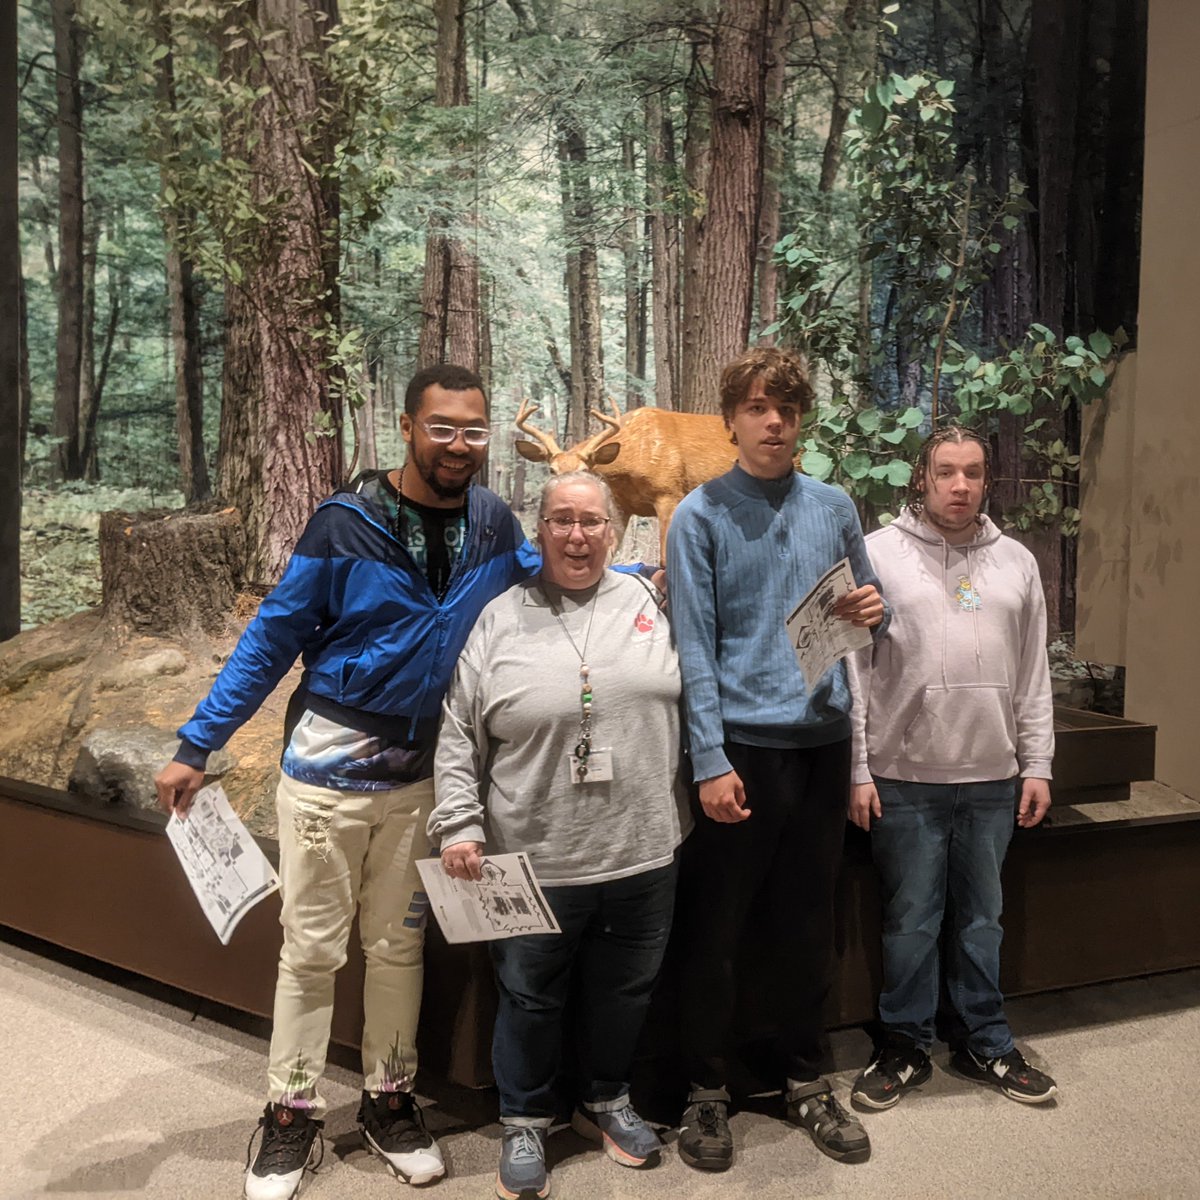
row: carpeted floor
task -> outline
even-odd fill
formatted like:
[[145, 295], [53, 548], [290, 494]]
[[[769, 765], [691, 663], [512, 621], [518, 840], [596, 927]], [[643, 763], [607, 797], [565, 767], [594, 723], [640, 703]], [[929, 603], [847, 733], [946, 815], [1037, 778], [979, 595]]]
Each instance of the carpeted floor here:
[[[561, 1200], [640, 1200], [700, 1197], [794, 1198], [851, 1195], [860, 1200], [970, 1200], [975, 1197], [1200, 1200], [1200, 1086], [1200, 970], [1013, 1001], [1009, 1015], [1027, 1056], [1057, 1076], [1061, 1096], [1052, 1106], [1026, 1107], [950, 1074], [940, 1048], [933, 1080], [890, 1112], [863, 1116], [874, 1143], [870, 1162], [846, 1167], [820, 1155], [805, 1136], [774, 1118], [778, 1099], [756, 1101], [732, 1119], [739, 1152], [733, 1171], [710, 1177], [684, 1167], [670, 1146], [657, 1170], [636, 1173], [616, 1166], [565, 1128], [550, 1137], [555, 1196]], [[62, 956], [43, 957], [37, 944], [15, 938], [0, 942], [0, 1021], [5, 1049], [0, 1088], [6, 1127], [0, 1146], [0, 1196], [215, 1198], [240, 1196], [245, 1146], [262, 1105], [265, 1040], [261, 1022], [226, 1024], [179, 1006], [184, 999]], [[492, 1094], [439, 1088], [424, 1080], [431, 1093], [428, 1118], [446, 1153], [450, 1177], [426, 1191], [432, 1200], [491, 1197], [499, 1133]], [[370, 1200], [406, 1190], [361, 1149], [354, 1122], [359, 1085], [352, 1071], [338, 1066], [329, 1073], [325, 1165], [303, 1190], [306, 1200]], [[836, 1033], [834, 1049], [842, 1098], [870, 1048], [864, 1032]]]

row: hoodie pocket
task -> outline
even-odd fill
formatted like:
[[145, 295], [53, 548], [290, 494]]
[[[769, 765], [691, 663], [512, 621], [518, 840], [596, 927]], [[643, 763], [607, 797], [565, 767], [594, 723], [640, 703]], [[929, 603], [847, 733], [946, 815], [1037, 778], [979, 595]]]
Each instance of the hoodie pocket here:
[[911, 764], [948, 768], [993, 762], [998, 758], [1015, 755], [1015, 724], [1009, 686], [1003, 684], [961, 684], [924, 688], [921, 707], [904, 732], [902, 755]]

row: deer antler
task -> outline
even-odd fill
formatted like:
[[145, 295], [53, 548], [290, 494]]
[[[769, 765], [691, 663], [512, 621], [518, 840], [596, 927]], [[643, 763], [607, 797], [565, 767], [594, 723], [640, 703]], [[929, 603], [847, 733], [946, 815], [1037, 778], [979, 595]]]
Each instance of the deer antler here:
[[599, 435], [595, 436], [593, 449], [614, 437], [620, 432], [622, 425], [622, 413], [615, 400], [610, 395], [609, 403], [613, 411], [612, 417], [595, 408], [588, 409], [590, 414], [608, 428]]
[[543, 446], [549, 458], [562, 453], [561, 449], [553, 435], [530, 425], [529, 420], [535, 412], [539, 411], [539, 405], [530, 403], [527, 398], [523, 397], [515, 421], [516, 427], [533, 438]]

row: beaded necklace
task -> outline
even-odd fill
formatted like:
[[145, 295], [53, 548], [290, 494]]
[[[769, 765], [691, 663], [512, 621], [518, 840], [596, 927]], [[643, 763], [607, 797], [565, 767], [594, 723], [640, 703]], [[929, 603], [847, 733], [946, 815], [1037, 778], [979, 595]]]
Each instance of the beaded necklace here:
[[582, 652], [579, 648], [563, 620], [560, 609], [543, 586], [543, 591], [558, 624], [580, 661], [579, 675], [581, 687], [580, 697], [581, 711], [578, 741], [574, 750], [577, 782], [584, 782], [588, 771], [588, 759], [591, 753], [591, 719], [593, 695], [590, 679], [590, 670], [586, 657], [599, 589], [598, 583], [589, 606], [589, 614]]

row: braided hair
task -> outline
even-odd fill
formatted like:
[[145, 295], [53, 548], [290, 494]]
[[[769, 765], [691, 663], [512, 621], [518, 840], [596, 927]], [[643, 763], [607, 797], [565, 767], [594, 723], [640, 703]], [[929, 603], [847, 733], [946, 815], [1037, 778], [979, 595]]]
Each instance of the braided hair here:
[[992, 484], [991, 448], [989, 442], [979, 433], [960, 426], [951, 424], [938, 429], [925, 439], [919, 450], [910, 482], [906, 505], [917, 516], [923, 512], [925, 487], [934, 451], [939, 445], [950, 444], [976, 443], [981, 447], [983, 454], [984, 472], [983, 481], [984, 485], [983, 502], [986, 507]]

